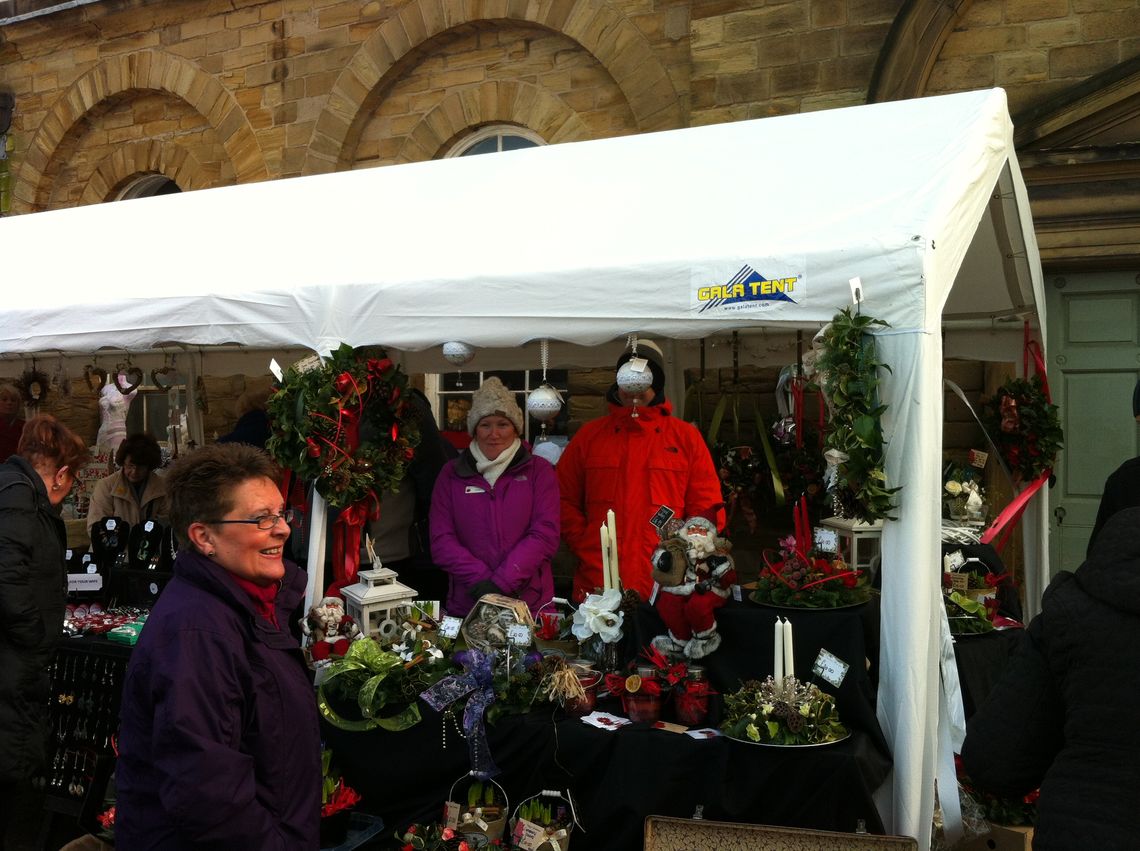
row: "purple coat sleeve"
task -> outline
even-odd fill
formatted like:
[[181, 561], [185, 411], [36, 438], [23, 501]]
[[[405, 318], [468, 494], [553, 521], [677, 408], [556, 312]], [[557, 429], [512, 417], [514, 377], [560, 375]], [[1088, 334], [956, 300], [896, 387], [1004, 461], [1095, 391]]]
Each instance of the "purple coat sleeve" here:
[[444, 467], [437, 479], [433, 492], [430, 512], [431, 548], [433, 561], [453, 576], [460, 585], [467, 586], [493, 578], [491, 568], [461, 543], [458, 533], [458, 516], [454, 498], [455, 494], [461, 491], [462, 485], [457, 482], [454, 459]]
[[531, 515], [526, 533], [511, 549], [495, 570], [493, 579], [497, 585], [510, 595], [516, 592], [541, 569], [548, 569], [548, 563], [558, 548], [560, 533], [560, 501], [558, 480], [553, 467], [542, 458], [532, 458], [531, 492]]

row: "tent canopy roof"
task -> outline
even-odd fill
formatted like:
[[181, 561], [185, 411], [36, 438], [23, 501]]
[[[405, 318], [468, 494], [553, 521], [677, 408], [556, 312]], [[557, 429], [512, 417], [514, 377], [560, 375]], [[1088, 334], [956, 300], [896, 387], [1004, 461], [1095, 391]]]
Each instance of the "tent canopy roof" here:
[[[592, 346], [632, 333], [688, 339], [751, 326], [818, 327], [851, 300], [849, 278], [861, 277], [868, 311], [899, 328], [936, 327], [941, 320], [988, 319], [1032, 312], [1035, 253], [1027, 207], [1014, 189], [1019, 182], [1004, 91], [991, 90], [510, 152], [281, 180], [12, 217], [0, 221], [9, 282], [0, 319], [0, 352], [87, 352], [110, 345], [138, 352], [167, 343], [328, 350], [344, 342], [419, 351], [453, 338], [481, 347], [513, 347], [542, 338]], [[705, 306], [741, 291], [752, 297]]]

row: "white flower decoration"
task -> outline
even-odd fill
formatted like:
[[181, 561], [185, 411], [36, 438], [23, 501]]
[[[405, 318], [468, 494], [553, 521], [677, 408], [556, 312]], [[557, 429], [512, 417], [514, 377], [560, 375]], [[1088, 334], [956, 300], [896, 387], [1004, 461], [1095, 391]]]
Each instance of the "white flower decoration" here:
[[589, 595], [573, 615], [572, 634], [581, 641], [585, 641], [596, 634], [603, 642], [611, 643], [621, 639], [624, 613], [619, 610], [621, 602], [621, 591], [611, 588], [600, 595], [594, 594]]

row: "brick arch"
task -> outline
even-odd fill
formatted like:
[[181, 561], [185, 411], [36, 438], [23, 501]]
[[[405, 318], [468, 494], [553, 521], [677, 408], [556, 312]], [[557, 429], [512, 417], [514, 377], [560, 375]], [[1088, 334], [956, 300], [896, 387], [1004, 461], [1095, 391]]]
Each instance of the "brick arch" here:
[[870, 103], [905, 99], [923, 96], [932, 70], [947, 40], [971, 7], [973, 0], [964, 0], [948, 3], [943, 0], [909, 0], [894, 21], [872, 76], [867, 99]]
[[467, 129], [483, 124], [502, 122], [527, 127], [551, 143], [586, 140], [592, 137], [585, 122], [557, 96], [533, 84], [515, 81], [488, 81], [478, 85], [451, 92], [421, 119], [406, 137], [395, 158], [396, 162], [422, 161], [436, 157], [445, 145]]
[[517, 3], [510, 0], [487, 0], [481, 3], [439, 2], [435, 0], [413, 0], [366, 38], [334, 84], [327, 106], [317, 121], [303, 167], [304, 174], [334, 171], [345, 164], [367, 120], [366, 103], [392, 69], [431, 39], [451, 29], [475, 23], [501, 21], [534, 24], [570, 38], [592, 54], [609, 73], [625, 96], [640, 132], [683, 127], [682, 102], [663, 64], [657, 59], [643, 33], [620, 12], [604, 0]]
[[157, 140], [147, 140], [120, 145], [97, 165], [84, 190], [80, 201], [82, 205], [100, 203], [109, 199], [112, 194], [131, 178], [140, 174], [161, 174], [173, 181], [184, 191], [205, 188], [214, 185], [217, 175], [208, 173], [197, 158], [188, 150], [174, 143]]
[[175, 55], [153, 50], [143, 50], [105, 60], [79, 77], [53, 105], [30, 141], [17, 185], [16, 198], [31, 209], [35, 208], [42, 178], [56, 151], [74, 125], [95, 106], [108, 98], [133, 90], [152, 90], [166, 92], [181, 99], [201, 114], [218, 135], [232, 163], [239, 183], [267, 179], [268, 173], [260, 147], [245, 114], [233, 96], [212, 76], [193, 63]]

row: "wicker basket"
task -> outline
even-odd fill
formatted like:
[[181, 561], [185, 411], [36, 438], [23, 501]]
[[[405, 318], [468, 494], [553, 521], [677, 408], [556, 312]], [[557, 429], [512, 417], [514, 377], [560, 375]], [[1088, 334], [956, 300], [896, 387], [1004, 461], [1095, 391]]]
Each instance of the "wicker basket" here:
[[[452, 828], [459, 834], [465, 837], [473, 835], [486, 837], [488, 841], [501, 839], [505, 830], [510, 810], [508, 797], [502, 786], [490, 777], [481, 782], [473, 772], [469, 772], [452, 784], [444, 810], [443, 826]], [[497, 791], [502, 803], [494, 817], [488, 817], [480, 805], [471, 810], [470, 805], [456, 801], [456, 790], [467, 791], [474, 782], [490, 783]], [[461, 786], [465, 780], [467, 785]]]
[[[526, 849], [526, 851], [565, 851], [569, 849], [571, 833], [577, 825], [576, 813], [569, 791], [564, 794], [554, 790], [544, 790], [525, 799], [516, 807], [511, 819], [511, 832], [508, 845], [512, 849]], [[542, 799], [553, 806], [564, 805], [570, 818], [566, 827], [555, 830], [534, 823], [519, 817], [519, 812], [527, 803], [537, 799]]]

